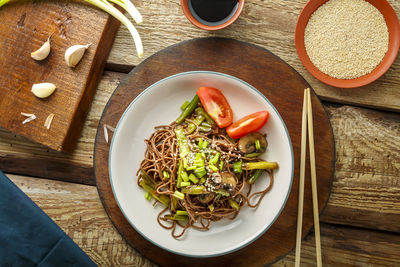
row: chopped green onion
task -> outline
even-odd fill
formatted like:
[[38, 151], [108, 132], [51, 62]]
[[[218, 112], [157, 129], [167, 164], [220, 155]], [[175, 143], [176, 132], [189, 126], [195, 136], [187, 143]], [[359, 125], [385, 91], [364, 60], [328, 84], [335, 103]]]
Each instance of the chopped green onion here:
[[230, 198], [228, 200], [231, 207], [237, 210], [239, 210], [239, 204], [234, 200]]
[[200, 125], [199, 127], [199, 131], [202, 132], [207, 132], [211, 131], [212, 128], [211, 127], [207, 127], [203, 125]]
[[245, 154], [245, 157], [251, 158], [255, 158], [259, 156], [260, 155], [262, 154], [260, 153], [256, 153], [258, 152], [254, 153]]
[[217, 172], [218, 172], [218, 168], [215, 166], [211, 164], [208, 165], [208, 166], [212, 171]]
[[198, 160], [202, 159], [202, 154], [200, 153], [196, 153], [196, 158], [194, 159]]
[[147, 200], [151, 200], [152, 198], [152, 197], [151, 193], [147, 192], [146, 191], [145, 197]]
[[230, 196], [229, 192], [225, 190], [221, 189], [216, 189], [218, 190], [214, 190], [214, 192], [223, 196]]
[[234, 162], [233, 165], [234, 173], [241, 173], [242, 171], [242, 161], [236, 161], [238, 162]]
[[203, 139], [201, 138], [199, 138], [198, 146], [201, 148], [203, 144]]
[[243, 168], [247, 170], [260, 169], [276, 169], [279, 167], [278, 163], [274, 162], [261, 161], [259, 162], [250, 162], [243, 164]]
[[181, 187], [191, 186], [190, 185], [192, 184], [189, 182], [181, 182]]
[[197, 167], [201, 167], [205, 166], [204, 160], [194, 160], [193, 165]]
[[201, 166], [197, 168], [194, 172], [197, 173], [195, 172], [200, 172], [205, 171], [205, 166]]
[[200, 171], [197, 171], [199, 172], [195, 171], [195, 175], [199, 178], [201, 178], [208, 173], [204, 170]]
[[153, 199], [154, 198], [161, 203], [167, 207], [168, 207], [170, 202], [170, 198], [168, 196], [164, 195], [158, 195], [153, 187], [144, 180], [140, 181], [140, 186], [152, 195]]
[[164, 170], [163, 173], [163, 177], [167, 179], [170, 178], [169, 172]]
[[188, 166], [188, 162], [187, 158], [184, 158], [183, 160], [184, 168], [186, 169]]
[[177, 128], [176, 130], [175, 128], [175, 133], [178, 140], [179, 149], [180, 153], [180, 157], [183, 158], [190, 153], [189, 141], [184, 133], [183, 128]]
[[187, 186], [189, 187], [182, 188], [182, 193], [184, 193], [194, 195], [203, 194], [207, 192], [205, 187], [203, 186]]
[[205, 140], [203, 141], [201, 147], [199, 144], [199, 148], [201, 149], [203, 149], [207, 148], [208, 144], [208, 141]]
[[203, 158], [206, 159], [206, 154], [203, 152], [201, 153]]
[[155, 181], [153, 178], [154, 177], [152, 177], [143, 170], [141, 172], [141, 178], [145, 181], [147, 182], [145, 183], [152, 185], [150, 186], [155, 187], [157, 183]]
[[263, 171], [262, 169], [257, 169], [259, 170], [256, 170], [254, 174], [249, 178], [249, 183], [252, 184], [262, 175]]
[[181, 106], [182, 107], [180, 107], [182, 111], [184, 111], [190, 103], [190, 102], [186, 100]]
[[220, 161], [220, 163], [219, 167], [220, 171], [222, 171], [224, 163], [222, 162], [224, 161]]
[[209, 210], [212, 212], [214, 210], [214, 206], [215, 205], [211, 204], [209, 205], [208, 206]]
[[181, 210], [177, 210], [176, 213], [176, 215], [188, 215], [188, 212], [186, 211]]
[[175, 211], [178, 206], [178, 202], [177, 198], [173, 197], [172, 199], [171, 197], [171, 205], [170, 207], [171, 211]]
[[185, 169], [188, 171], [194, 170], [198, 167], [194, 166], [189, 166]]
[[181, 187], [182, 177], [183, 167], [183, 163], [181, 159], [179, 162], [177, 177], [177, 186], [178, 188]]
[[204, 184], [206, 181], [206, 180], [203, 176], [200, 180], [200, 184]]
[[218, 162], [220, 154], [218, 151], [214, 156], [214, 157], [209, 160], [209, 163], [212, 164], [216, 164]]
[[195, 184], [197, 184], [199, 181], [197, 177], [196, 179], [196, 177], [193, 173], [189, 175], [189, 180], [193, 182]]
[[182, 178], [184, 182], [188, 182], [189, 180], [189, 178], [187, 172], [183, 171], [182, 172], [181, 176], [182, 174]]
[[257, 138], [255, 141], [255, 144], [256, 150], [260, 150], [261, 148], [260, 142]]
[[204, 123], [200, 123], [202, 124], [200, 125], [208, 128], [211, 128], [212, 126], [212, 125], [206, 122], [202, 122]]
[[193, 121], [194, 123], [189, 122], [189, 124], [186, 130], [186, 133], [189, 134], [193, 133], [196, 129], [197, 126], [195, 125], [199, 125], [204, 121], [205, 117], [201, 115], [199, 115], [193, 119]]
[[185, 196], [184, 194], [178, 191], [175, 191], [173, 195], [174, 196], [178, 198], [183, 200]]

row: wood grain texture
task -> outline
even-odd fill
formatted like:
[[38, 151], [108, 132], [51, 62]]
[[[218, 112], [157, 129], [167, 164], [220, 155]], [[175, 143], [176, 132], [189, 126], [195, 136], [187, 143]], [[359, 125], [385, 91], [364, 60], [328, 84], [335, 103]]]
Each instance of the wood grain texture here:
[[[218, 38], [200, 38], [180, 43], [157, 53], [135, 68], [119, 86], [108, 103], [100, 121], [98, 135], [95, 141], [95, 154], [94, 167], [97, 186], [104, 206], [112, 221], [120, 233], [138, 250], [145, 256], [158, 264], [162, 264], [166, 266], [187, 266], [195, 264], [199, 266], [219, 266], [224, 265], [249, 266], [248, 260], [251, 259], [251, 266], [257, 266], [273, 262], [290, 251], [294, 247], [297, 215], [298, 185], [298, 164], [300, 157], [300, 146], [301, 110], [304, 89], [309, 86], [300, 75], [289, 66], [274, 55], [262, 48], [232, 39]], [[289, 198], [281, 214], [268, 231], [252, 243], [244, 248], [230, 254], [207, 259], [199, 258], [179, 257], [152, 244], [137, 233], [125, 218], [119, 208], [114, 198], [108, 173], [109, 146], [105, 141], [102, 135], [104, 124], [115, 126], [125, 110], [134, 98], [145, 89], [162, 78], [178, 73], [196, 70], [206, 70], [226, 73], [247, 82], [256, 88], [271, 101], [284, 120], [292, 142], [295, 163], [293, 184]], [[332, 130], [325, 112], [317, 97], [312, 92], [312, 98], [316, 154], [319, 162], [317, 167], [318, 179], [318, 203], [320, 212], [325, 205], [330, 191], [331, 181], [333, 174], [334, 154]], [[304, 234], [312, 227], [313, 221], [310, 179], [306, 179], [305, 192], [303, 230]], [[235, 68], [239, 64], [244, 64], [250, 66], [245, 70]], [[242, 58], [243, 50], [249, 56]], [[270, 251], [266, 255], [265, 250]], [[198, 55], [202, 55], [200, 60]]]
[[337, 159], [335, 177], [331, 197], [322, 220], [326, 222], [355, 225], [377, 229], [400, 232], [400, 225], [394, 222], [400, 221], [400, 152], [398, 144], [400, 143], [400, 116], [385, 112], [381, 112], [344, 106], [338, 108], [332, 107], [328, 109], [335, 136], [335, 143]]
[[[0, 9], [0, 17], [2, 22], [0, 26], [0, 67], [1, 71], [0, 77], [0, 127], [56, 150], [71, 151], [75, 146], [87, 114], [100, 77], [113, 42], [119, 23], [105, 13], [86, 4], [76, 2], [30, 1], [10, 3]], [[66, 48], [76, 44], [91, 44], [80, 64], [73, 68], [69, 68], [65, 62], [64, 55]], [[57, 87], [55, 93], [46, 99], [40, 99], [34, 96], [31, 91], [32, 84], [44, 82], [54, 83]], [[51, 35], [51, 54], [44, 60], [39, 62], [32, 59], [29, 54], [38, 49], [46, 40]], [[25, 119], [20, 112], [36, 114], [37, 119], [24, 125], [21, 123]], [[44, 127], [44, 122], [50, 113], [56, 114], [49, 130]]]
[[[320, 98], [327, 101], [394, 111], [400, 112], [400, 55], [388, 72], [375, 82], [364, 87], [352, 89], [346, 89], [331, 87], [317, 80], [304, 68], [297, 55], [294, 42], [294, 35], [297, 19], [302, 9], [308, 1], [304, 0], [281, 1], [271, 0], [247, 0], [243, 12], [237, 21], [226, 29], [214, 32], [205, 31], [197, 28], [188, 21], [181, 10], [179, 0], [164, 0], [154, 1], [138, 0], [134, 3], [142, 13], [144, 20], [143, 24], [137, 27], [143, 40], [144, 50], [144, 59], [160, 50], [178, 42], [198, 37], [227, 37], [256, 44], [269, 50], [281, 58], [297, 70], [313, 88]], [[109, 66], [115, 66], [122, 70], [125, 64], [125, 69], [138, 64], [142, 61], [136, 57], [134, 46], [128, 31], [125, 27], [121, 27], [118, 33], [108, 60]], [[394, 0], [388, 0], [396, 12], [400, 17], [400, 1]], [[241, 65], [243, 70], [246, 66]]]
[[[400, 221], [399, 208], [400, 202], [398, 198], [400, 189], [399, 179], [400, 175], [399, 157], [400, 115], [387, 112], [383, 112], [347, 106], [340, 107], [332, 105], [325, 105], [334, 133], [337, 160], [333, 185], [332, 194], [321, 220], [327, 222], [366, 227], [399, 232], [398, 225], [392, 222]], [[9, 172], [74, 182], [95, 185], [92, 168], [94, 141], [97, 127], [102, 111], [113, 91], [125, 75], [112, 72], [105, 72], [100, 83], [75, 151], [71, 154], [59, 153], [4, 131], [0, 131], [0, 169]]]
[[[119, 234], [113, 226], [102, 206], [95, 187], [49, 180], [13, 175], [8, 175], [12, 181], [49, 215], [92, 259], [98, 266], [130, 266], [151, 267], [155, 265], [135, 251]], [[398, 266], [400, 262], [400, 257], [397, 253], [400, 249], [400, 235], [378, 231], [373, 231], [333, 225], [321, 224], [322, 252], [325, 266]], [[302, 266], [315, 266], [315, 242], [312, 231], [302, 242]], [[284, 267], [294, 266], [294, 250], [271, 266]]]
[[51, 150], [41, 145], [33, 143], [25, 138], [16, 135], [4, 130], [0, 130], [0, 169], [12, 173], [56, 179], [73, 182], [77, 182], [85, 184], [95, 184], [93, 172], [93, 158], [94, 140], [96, 133], [98, 122], [102, 112], [109, 98], [116, 87], [124, 76], [124, 74], [105, 72], [103, 75], [98, 87], [88, 114], [84, 123], [83, 129], [77, 143], [76, 148], [73, 153], [64, 153]]

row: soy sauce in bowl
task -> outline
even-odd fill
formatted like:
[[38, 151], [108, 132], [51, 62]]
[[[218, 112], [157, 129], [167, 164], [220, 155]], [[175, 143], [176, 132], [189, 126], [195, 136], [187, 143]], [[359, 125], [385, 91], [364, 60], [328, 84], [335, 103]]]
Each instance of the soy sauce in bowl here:
[[212, 25], [210, 26], [222, 24], [229, 20], [235, 13], [238, 7], [238, 0], [188, 0], [189, 8], [192, 14], [197, 20], [206, 25]]

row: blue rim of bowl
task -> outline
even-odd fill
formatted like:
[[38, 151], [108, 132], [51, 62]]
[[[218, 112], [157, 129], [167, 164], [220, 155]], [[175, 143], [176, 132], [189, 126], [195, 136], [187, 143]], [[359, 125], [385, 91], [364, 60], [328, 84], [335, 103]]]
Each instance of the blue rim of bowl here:
[[[125, 110], [118, 122], [112, 139], [110, 144], [108, 166], [109, 164], [109, 175], [110, 183], [114, 197], [117, 203], [119, 208], [132, 227], [143, 237], [151, 243], [165, 250], [174, 254], [195, 258], [204, 258], [215, 257], [224, 255], [232, 253], [241, 249], [247, 246], [256, 240], [264, 234], [275, 222], [280, 215], [283, 209], [286, 205], [288, 198], [290, 194], [293, 182], [294, 170], [294, 157], [293, 148], [290, 136], [286, 126], [280, 114], [273, 104], [269, 100], [268, 98], [254, 87], [248, 83], [236, 77], [226, 74], [218, 72], [199, 70], [201, 71], [191, 71], [179, 73], [169, 76], [158, 81], [154, 83], [141, 92], [129, 105]], [[291, 155], [292, 161], [292, 165], [291, 178], [289, 186], [284, 202], [279, 211], [269, 225], [261, 232], [257, 235], [253, 237], [244, 244], [240, 246], [231, 249], [227, 251], [214, 254], [204, 255], [196, 255], [177, 252], [166, 247], [162, 246], [155, 242], [154, 242], [139, 230], [131, 221], [125, 213], [120, 204], [116, 196], [114, 188], [112, 181], [111, 168], [111, 161], [113, 144], [119, 128], [121, 122], [124, 118], [126, 114], [131, 108], [136, 101], [138, 99], [144, 94], [158, 84], [170, 79], [181, 76], [185, 75], [194, 74], [200, 74], [210, 74], [217, 75], [233, 79], [247, 86], [253, 90], [261, 96], [264, 100], [268, 102], [277, 114], [283, 125], [288, 139]]]

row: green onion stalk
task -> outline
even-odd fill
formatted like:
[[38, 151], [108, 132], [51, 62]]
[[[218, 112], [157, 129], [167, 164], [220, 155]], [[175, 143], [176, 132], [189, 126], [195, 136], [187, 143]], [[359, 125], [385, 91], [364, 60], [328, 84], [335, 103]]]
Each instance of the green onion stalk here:
[[[118, 20], [127, 27], [134, 41], [139, 58], [143, 57], [143, 47], [141, 39], [139, 33], [129, 19], [122, 13], [109, 2], [115, 3], [127, 11], [130, 16], [134, 19], [136, 23], [141, 24], [142, 22], [142, 16], [130, 0], [110, 0], [110, 2], [106, 0], [84, 0], [87, 2], [101, 9], [109, 14]], [[11, 1], [9, 0], [0, 0], [0, 7]]]

